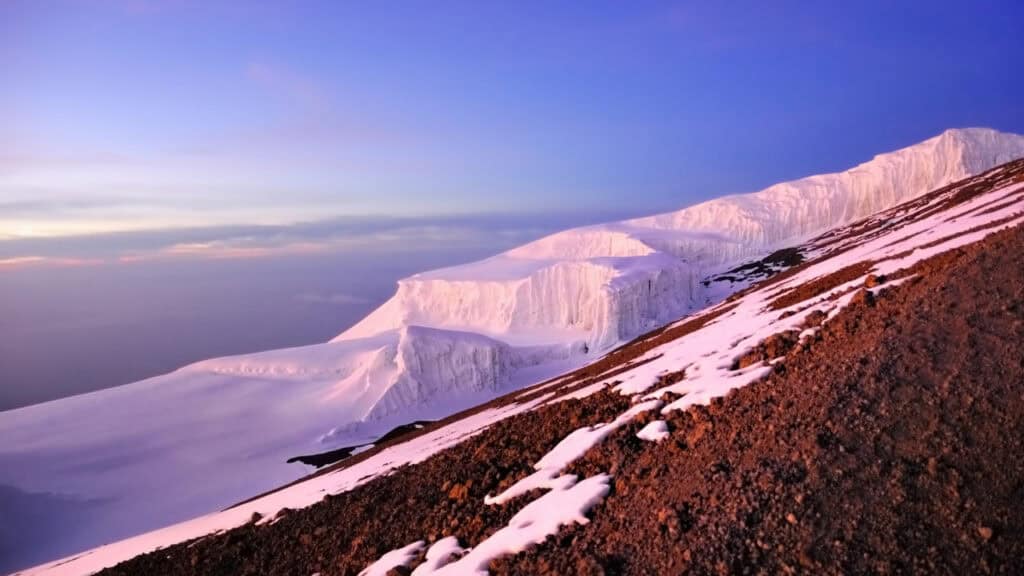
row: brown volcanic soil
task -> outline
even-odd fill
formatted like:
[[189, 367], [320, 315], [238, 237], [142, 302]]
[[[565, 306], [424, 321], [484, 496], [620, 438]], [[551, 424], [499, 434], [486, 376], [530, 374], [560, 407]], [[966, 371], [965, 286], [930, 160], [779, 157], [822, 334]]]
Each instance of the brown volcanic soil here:
[[615, 435], [570, 470], [587, 475], [616, 466], [615, 492], [594, 510], [590, 526], [570, 528], [544, 545], [500, 563], [497, 574], [587, 573], [666, 574], [886, 573], [1015, 574], [1024, 564], [1024, 231], [1018, 227], [968, 248], [942, 255], [917, 267], [918, 277], [878, 298], [873, 305], [853, 305], [825, 326], [813, 346], [791, 354], [773, 375], [710, 405], [670, 416], [671, 439], [654, 447], [628, 435]]
[[188, 542], [140, 556], [100, 573], [105, 574], [168, 575], [179, 574], [240, 575], [292, 574], [306, 576], [319, 572], [324, 576], [340, 574], [355, 575], [386, 552], [421, 539], [431, 541], [453, 534], [463, 542], [476, 543], [505, 524], [526, 501], [504, 507], [482, 506], [484, 495], [498, 493], [501, 480], [521, 478], [533, 470], [531, 466], [573, 429], [610, 420], [629, 407], [631, 400], [613, 392], [602, 392], [583, 400], [570, 400], [502, 421], [480, 434], [421, 463], [400, 468], [394, 474], [377, 479], [351, 491], [327, 497], [312, 507], [290, 511], [266, 526], [251, 523], [225, 533]]
[[[643, 419], [626, 426], [574, 465], [570, 471], [587, 476], [603, 471], [613, 474], [613, 492], [592, 510], [590, 525], [569, 527], [537, 548], [492, 563], [493, 574], [859, 573], [1015, 573], [1024, 562], [1024, 228], [1017, 228], [922, 263], [907, 283], [851, 306], [825, 325], [811, 346], [798, 345], [770, 377], [708, 405], [668, 416], [672, 437], [657, 445], [634, 437]], [[613, 418], [629, 404], [627, 399], [606, 391], [582, 400], [567, 401], [510, 418], [440, 455], [262, 526], [251, 525], [141, 556], [108, 570], [105, 574], [356, 574], [383, 553], [424, 538], [429, 543], [451, 534], [470, 547], [505, 524], [530, 498], [520, 498], [504, 506], [484, 506], [482, 500], [531, 471], [531, 464], [574, 428]], [[669, 340], [670, 329], [636, 341], [639, 348]], [[569, 386], [598, 376], [594, 368], [582, 372]], [[624, 349], [615, 356], [621, 361], [636, 357]]]

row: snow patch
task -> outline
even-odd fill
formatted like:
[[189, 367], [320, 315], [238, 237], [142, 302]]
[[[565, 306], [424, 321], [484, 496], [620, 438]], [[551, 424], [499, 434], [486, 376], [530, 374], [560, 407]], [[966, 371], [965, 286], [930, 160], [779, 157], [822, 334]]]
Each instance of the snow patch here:
[[425, 546], [424, 541], [417, 541], [402, 548], [390, 551], [382, 556], [375, 562], [359, 573], [359, 576], [387, 576], [389, 571], [396, 567], [409, 565], [419, 554]]
[[570, 475], [560, 475], [562, 471], [613, 432], [629, 422], [638, 415], [659, 408], [662, 403], [658, 400], [649, 400], [635, 405], [609, 423], [604, 423], [577, 429], [564, 438], [534, 465], [535, 472], [521, 479], [497, 496], [485, 496], [484, 502], [488, 505], [500, 505], [536, 489], [545, 489], [560, 490], [575, 483], [577, 477]]
[[466, 550], [459, 545], [457, 538], [450, 536], [441, 539], [434, 543], [428, 550], [426, 554], [425, 561], [412, 572], [412, 576], [429, 576], [448, 564], [458, 557], [462, 555]]
[[608, 493], [610, 476], [606, 474], [599, 474], [579, 482], [566, 483], [550, 491], [527, 505], [512, 518], [507, 526], [501, 529], [473, 548], [462, 558], [437, 570], [423, 572], [424, 576], [430, 575], [445, 576], [483, 576], [488, 574], [488, 564], [495, 558], [520, 552], [531, 546], [542, 543], [548, 536], [556, 534], [561, 526], [575, 524], [585, 525], [589, 523], [586, 513]]
[[649, 423], [636, 434], [637, 437], [646, 441], [659, 442], [669, 437], [670, 435], [667, 424], [664, 420], [656, 420]]

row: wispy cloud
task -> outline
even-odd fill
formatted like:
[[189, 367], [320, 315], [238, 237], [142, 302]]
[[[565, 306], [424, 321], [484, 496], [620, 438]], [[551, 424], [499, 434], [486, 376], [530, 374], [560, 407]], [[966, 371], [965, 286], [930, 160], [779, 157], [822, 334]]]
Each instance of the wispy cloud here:
[[168, 259], [244, 259], [280, 257], [350, 251], [357, 251], [375, 253], [396, 251], [411, 252], [430, 250], [467, 243], [486, 243], [510, 237], [522, 236], [522, 231], [507, 230], [498, 234], [482, 226], [463, 224], [441, 226], [430, 223], [394, 223], [390, 226], [380, 222], [377, 227], [355, 229], [349, 226], [340, 226], [335, 230], [318, 229], [321, 224], [298, 225], [287, 227], [267, 235], [228, 237], [210, 241], [177, 243], [154, 250], [138, 251], [121, 255], [118, 260], [124, 263]]
[[94, 266], [103, 264], [105, 260], [94, 258], [87, 259], [79, 258], [61, 258], [38, 256], [20, 256], [0, 259], [0, 271], [7, 271], [27, 268], [48, 267], [71, 267]]
[[[33, 166], [52, 169], [63, 169], [84, 166], [122, 166], [135, 161], [126, 155], [113, 153], [73, 153], [58, 151], [32, 150], [7, 150], [0, 146], [0, 174]], [[5, 138], [1, 133], [0, 139]]]
[[87, 235], [57, 238], [53, 237], [0, 239], [0, 270], [9, 270], [31, 266], [70, 266], [92, 264], [126, 264], [167, 260], [204, 260], [274, 258], [347, 252], [374, 254], [454, 249], [472, 245], [497, 252], [555, 231], [575, 226], [616, 219], [633, 214], [594, 212], [575, 212], [562, 214], [476, 214], [410, 218], [368, 217], [351, 217], [275, 226], [233, 226], [154, 230]]
[[326, 242], [303, 242], [299, 241], [276, 244], [269, 242], [254, 242], [249, 239], [226, 239], [221, 241], [176, 244], [155, 250], [128, 253], [119, 256], [117, 260], [122, 263], [129, 263], [168, 259], [204, 259], [209, 260], [262, 258], [321, 253], [328, 252], [331, 248], [331, 244]]
[[108, 209], [120, 207], [139, 201], [138, 199], [112, 195], [81, 195], [77, 197], [67, 196], [55, 200], [50, 198], [42, 199], [38, 197], [31, 198], [27, 192], [24, 197], [20, 197], [0, 199], [0, 212], [5, 218], [31, 218], [42, 217], [51, 218], [64, 215], [77, 216], [90, 211]]

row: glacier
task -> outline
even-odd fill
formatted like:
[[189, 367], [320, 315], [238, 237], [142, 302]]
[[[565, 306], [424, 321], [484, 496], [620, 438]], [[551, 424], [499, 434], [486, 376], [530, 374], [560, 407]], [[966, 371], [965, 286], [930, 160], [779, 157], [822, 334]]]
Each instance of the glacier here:
[[845, 172], [815, 176], [775, 185], [756, 193], [723, 197], [673, 212], [560, 232], [479, 262], [418, 274], [400, 281], [396, 295], [362, 321], [335, 338], [334, 342], [350, 341], [412, 325], [454, 327], [509, 341], [537, 341], [538, 336], [549, 339], [582, 338], [590, 349], [604, 349], [709, 303], [700, 280], [727, 264], [758, 255], [871, 214], [1024, 155], [1024, 137], [981, 128], [953, 129], [911, 147], [880, 155]]
[[[913, 146], [879, 156], [848, 171], [778, 184], [756, 193], [724, 197], [665, 214], [563, 231], [479, 262], [418, 274], [400, 281], [394, 297], [329, 343], [208, 360], [141, 382], [0, 413], [0, 490], [30, 498], [60, 500], [64, 516], [46, 518], [48, 537], [18, 551], [22, 564], [47, 560], [199, 515], [301, 477], [309, 469], [284, 462], [288, 457], [368, 441], [398, 423], [439, 418], [586, 363], [620, 343], [724, 298], [730, 290], [701, 280], [744, 259], [760, 256], [1024, 155], [1024, 136], [976, 128], [951, 130]], [[25, 518], [3, 513], [0, 529], [17, 527]]]

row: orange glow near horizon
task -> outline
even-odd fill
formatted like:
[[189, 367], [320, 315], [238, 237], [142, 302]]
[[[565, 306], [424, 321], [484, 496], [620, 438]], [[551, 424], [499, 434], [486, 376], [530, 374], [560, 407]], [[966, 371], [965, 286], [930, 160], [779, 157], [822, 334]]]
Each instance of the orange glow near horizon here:
[[77, 267], [101, 265], [107, 262], [105, 260], [93, 258], [55, 258], [39, 256], [21, 256], [16, 257], [0, 259], [0, 271], [4, 271], [35, 267]]

